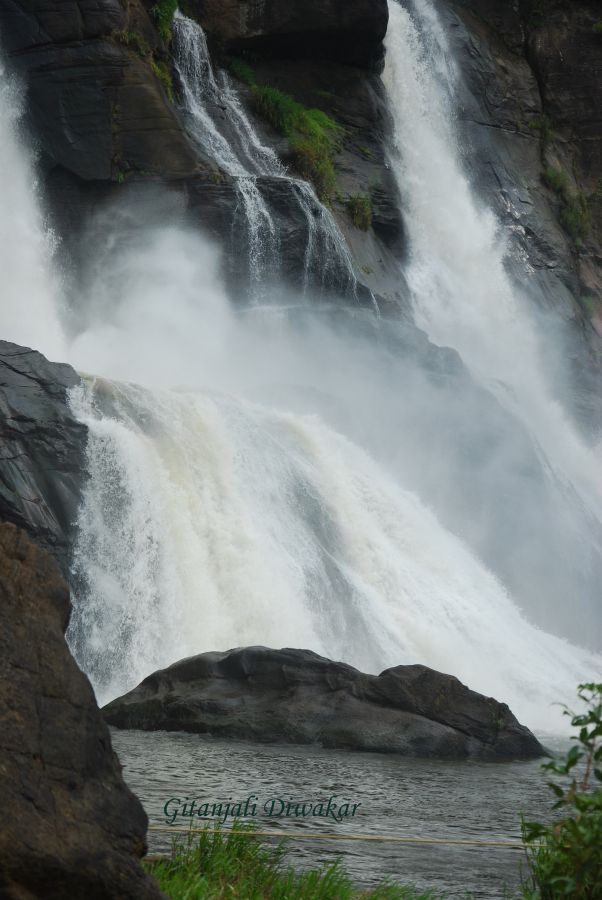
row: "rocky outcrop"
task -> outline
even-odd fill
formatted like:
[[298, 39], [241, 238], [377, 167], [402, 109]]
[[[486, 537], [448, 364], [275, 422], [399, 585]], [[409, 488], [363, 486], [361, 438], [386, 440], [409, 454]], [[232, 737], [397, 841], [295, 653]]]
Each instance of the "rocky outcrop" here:
[[[537, 306], [558, 312], [570, 324], [565, 353], [571, 368], [573, 392], [572, 406], [582, 424], [597, 431], [602, 427], [602, 372], [600, 365], [602, 325], [602, 274], [600, 205], [596, 198], [602, 176], [600, 107], [602, 102], [599, 73], [602, 62], [602, 40], [593, 28], [599, 16], [599, 5], [591, 0], [499, 3], [490, 0], [445, 0], [439, 5], [463, 76], [461, 113], [463, 142], [471, 151], [471, 176], [481, 194], [491, 202], [504, 226], [513, 255], [513, 269]], [[552, 170], [566, 183], [566, 194], [545, 175]]]
[[3, 823], [0, 832], [0, 895], [7, 900], [83, 898], [94, 900], [159, 900], [164, 896], [136, 861], [145, 853], [146, 815], [123, 781], [120, 764], [112, 750], [109, 732], [98, 710], [90, 683], [77, 667], [63, 637], [71, 613], [68, 591], [53, 560], [13, 525], [3, 524], [0, 528], [0, 789]]
[[216, 38], [228, 52], [245, 52], [289, 58], [324, 58], [366, 67], [378, 65], [383, 56], [383, 43], [388, 21], [388, 9], [386, 0], [353, 0], [343, 3], [339, 0], [289, 0], [285, 2], [259, 3], [246, 0], [184, 0], [183, 10], [198, 20], [206, 30]]
[[12, 522], [27, 531], [33, 539], [52, 554], [59, 563], [64, 574], [68, 575], [70, 550], [84, 473], [84, 456], [87, 434], [85, 427], [76, 421], [69, 408], [67, 400], [67, 390], [80, 383], [80, 378], [70, 366], [49, 362], [38, 352], [0, 340], [0, 520]]
[[421, 666], [401, 666], [386, 670], [378, 676], [365, 675], [349, 665], [331, 661], [306, 650], [253, 647], [222, 652], [206, 653], [181, 661], [146, 678], [138, 687], [104, 707], [103, 713], [109, 724], [122, 728], [183, 731], [264, 742], [318, 743], [325, 747], [454, 759], [471, 758], [491, 760], [534, 758], [543, 754], [542, 747], [529, 730], [519, 724], [506, 705], [469, 690], [456, 679]]

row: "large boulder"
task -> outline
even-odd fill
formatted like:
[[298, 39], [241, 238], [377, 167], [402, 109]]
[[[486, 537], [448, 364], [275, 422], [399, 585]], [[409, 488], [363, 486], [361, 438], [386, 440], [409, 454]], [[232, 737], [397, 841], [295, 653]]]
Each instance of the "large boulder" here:
[[98, 709], [90, 683], [71, 657], [64, 638], [70, 612], [69, 592], [53, 560], [14, 525], [0, 524], [0, 791], [3, 821], [0, 831], [0, 895], [7, 900], [83, 898], [90, 900], [156, 900], [163, 897], [155, 882], [146, 875], [137, 860], [144, 854], [147, 819], [141, 805], [123, 782], [119, 761], [112, 750], [109, 732]]
[[402, 666], [386, 670], [378, 676], [367, 675], [346, 664], [332, 661], [306, 650], [251, 647], [223, 652], [211, 652], [188, 658], [150, 676], [133, 690], [104, 707], [103, 712], [109, 724], [122, 728], [207, 733], [224, 738], [268, 742], [317, 743], [327, 747], [403, 754], [408, 756], [494, 760], [535, 758], [543, 754], [542, 746], [526, 727], [520, 725], [506, 705], [473, 692], [456, 679], [420, 665]]
[[0, 340], [0, 441], [3, 445], [0, 460], [0, 521], [9, 521], [24, 529], [38, 543], [50, 552], [59, 563], [64, 575], [68, 575], [69, 559], [84, 473], [84, 456], [87, 437], [87, 428], [76, 421], [68, 406], [67, 391], [81, 382], [78, 374], [68, 365], [49, 362], [39, 352]]
[[248, 51], [282, 57], [322, 57], [370, 67], [378, 64], [383, 56], [383, 40], [386, 33], [388, 18], [387, 0], [274, 0], [268, 3], [251, 0], [187, 0], [183, 5], [185, 11], [194, 15], [207, 31], [232, 52]]

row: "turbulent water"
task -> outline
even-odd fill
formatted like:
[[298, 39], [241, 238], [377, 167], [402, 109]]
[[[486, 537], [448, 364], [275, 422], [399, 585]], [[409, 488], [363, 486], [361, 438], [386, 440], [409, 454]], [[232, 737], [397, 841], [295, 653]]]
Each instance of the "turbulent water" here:
[[[501, 582], [469, 547], [439, 487], [457, 480], [457, 448], [472, 424], [472, 406], [445, 420], [453, 398], [428, 386], [418, 363], [412, 376], [366, 332], [361, 340], [348, 340], [338, 321], [329, 326], [308, 311], [312, 329], [299, 331], [290, 310], [258, 307], [246, 315], [234, 314], [220, 280], [219, 254], [196, 233], [168, 224], [136, 230], [129, 240], [112, 241], [112, 254], [92, 269], [78, 315], [81, 331], [67, 342], [58, 323], [70, 315], [60, 307], [48, 239], [31, 180], [31, 169], [15, 134], [17, 114], [14, 93], [2, 87], [0, 136], [2, 209], [0, 263], [10, 274], [7, 303], [2, 308], [2, 336], [28, 343], [89, 373], [70, 397], [74, 412], [89, 427], [88, 470], [74, 563], [74, 611], [68, 639], [103, 701], [132, 687], [147, 673], [192, 653], [253, 643], [307, 647], [374, 672], [393, 664], [421, 662], [456, 675], [475, 688], [505, 700], [527, 724], [549, 731], [561, 721], [549, 703], [572, 698], [575, 684], [600, 670], [600, 659], [534, 627]], [[529, 430], [554, 493], [559, 522], [544, 526], [590, 548], [598, 507], [589, 472], [590, 457], [563, 420], [538, 374], [536, 343], [519, 300], [508, 287], [493, 220], [475, 204], [454, 152], [449, 109], [440, 97], [445, 59], [430, 80], [427, 48], [419, 34], [425, 18], [392, 7], [387, 80], [398, 131], [412, 132], [422, 153], [413, 154], [399, 135], [397, 152], [412, 251], [408, 271], [418, 317], [436, 339], [457, 347], [475, 375]], [[229, 82], [216, 80], [197, 30], [198, 59], [182, 49], [186, 19], [176, 21], [178, 63], [199, 137], [238, 181], [250, 210], [258, 186], [254, 176], [277, 165], [251, 127]], [[504, 484], [498, 499], [533, 497], [534, 466], [507, 480], [512, 455], [506, 446], [491, 471]], [[206, 93], [218, 92], [248, 153], [223, 144]], [[485, 296], [476, 287], [491, 280], [496, 336], [486, 353]], [[425, 160], [432, 149], [448, 176], [433, 195]], [[266, 208], [255, 224], [260, 242], [273, 239]], [[301, 202], [315, 202], [308, 187], [290, 181]], [[318, 234], [310, 228], [306, 258], [313, 253]], [[457, 229], [459, 196], [466, 227]], [[521, 367], [508, 363], [519, 345]], [[508, 429], [507, 441], [516, 444], [516, 430]], [[412, 463], [403, 451], [414, 441]], [[473, 259], [472, 240], [483, 240]], [[575, 515], [575, 496], [585, 512]], [[380, 322], [380, 335], [394, 325]]]

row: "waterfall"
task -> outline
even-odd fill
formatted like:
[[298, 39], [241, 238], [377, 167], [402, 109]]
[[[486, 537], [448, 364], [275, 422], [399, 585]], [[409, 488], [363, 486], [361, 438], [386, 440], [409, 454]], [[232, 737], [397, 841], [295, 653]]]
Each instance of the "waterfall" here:
[[307, 224], [307, 238], [304, 259], [304, 293], [317, 285], [324, 290], [335, 290], [354, 293], [356, 281], [353, 262], [348, 246], [332, 214], [318, 199], [312, 187], [307, 182], [290, 177], [273, 150], [262, 143], [246, 113], [228, 74], [222, 70], [216, 78], [202, 26], [178, 11], [174, 17], [173, 38], [174, 60], [182, 87], [184, 107], [188, 117], [188, 128], [195, 141], [223, 170], [234, 178], [248, 232], [251, 287], [255, 299], [263, 293], [262, 288], [267, 277], [275, 278], [278, 274], [279, 249], [277, 228], [268, 204], [262, 196], [257, 178], [283, 179], [290, 187], [292, 200], [298, 204]]
[[77, 658], [91, 677], [102, 701], [131, 687], [152, 670], [193, 653], [255, 643], [273, 646], [304, 646], [372, 672], [403, 662], [422, 662], [455, 675], [484, 692], [509, 701], [518, 716], [543, 727], [550, 722], [549, 702], [570, 695], [575, 683], [598, 664], [594, 657], [528, 625], [501, 586], [413, 495], [389, 479], [363, 451], [313, 417], [279, 412], [241, 398], [205, 392], [148, 391], [134, 386], [87, 378], [84, 386], [73, 391], [72, 408], [91, 431], [88, 456], [91, 477], [80, 516], [81, 535], [74, 570], [86, 597], [76, 605], [69, 634]]
[[2, 331], [0, 339], [28, 344], [55, 359], [61, 359], [64, 354], [64, 344], [59, 311], [59, 285], [50, 265], [56, 242], [55, 236], [46, 225], [37, 200], [37, 186], [28, 153], [19, 137], [19, 124], [23, 106], [20, 88], [0, 59], [0, 170], [2, 203], [0, 213], [0, 254]]
[[[458, 676], [473, 688], [507, 701], [526, 724], [547, 730], [561, 726], [549, 703], [572, 698], [575, 685], [601, 669], [601, 658], [533, 627], [497, 578], [418, 496], [407, 468], [377, 454], [408, 443], [421, 415], [439, 422], [450, 395], [434, 403], [436, 395], [384, 353], [383, 345], [368, 328], [361, 344], [350, 341], [338, 318], [330, 329], [308, 309], [309, 328], [296, 334], [283, 311], [236, 316], [219, 281], [217, 253], [197, 233], [167, 224], [137, 230], [131, 240], [110, 241], [112, 252], [93, 271], [81, 309], [84, 330], [68, 342], [61, 337], [59, 292], [30, 162], [16, 137], [14, 95], [3, 80], [0, 101], [0, 184], [4, 241], [0, 246], [4, 271], [0, 334], [54, 353], [88, 374], [69, 397], [73, 412], [88, 428], [87, 471], [74, 551], [73, 612], [67, 639], [102, 701], [129, 689], [153, 670], [193, 653], [253, 643], [304, 646], [373, 672], [398, 663], [423, 663]], [[426, 441], [418, 448], [420, 459], [433, 459]], [[434, 426], [428, 433], [432, 445], [439, 436]], [[388, 336], [394, 323], [381, 323]], [[349, 316], [363, 326], [356, 309]]]
[[[404, 272], [412, 297], [415, 320], [434, 343], [456, 349], [477, 381], [486, 387], [526, 428], [552, 481], [565, 497], [562, 526], [577, 552], [579, 574], [572, 583], [586, 603], [578, 603], [586, 627], [599, 628], [599, 590], [602, 553], [602, 471], [594, 453], [585, 445], [546, 382], [543, 353], [554, 354], [554, 348], [543, 346], [531, 313], [529, 297], [512, 279], [508, 270], [512, 263], [500, 225], [490, 208], [476, 197], [463, 164], [456, 124], [459, 73], [447, 43], [446, 36], [431, 0], [410, 0], [406, 5], [390, 0], [384, 79], [394, 124], [394, 139], [390, 160], [400, 188], [409, 243], [409, 259]], [[549, 584], [553, 604], [575, 602], [563, 581], [564, 597], [555, 595], [554, 584]]]

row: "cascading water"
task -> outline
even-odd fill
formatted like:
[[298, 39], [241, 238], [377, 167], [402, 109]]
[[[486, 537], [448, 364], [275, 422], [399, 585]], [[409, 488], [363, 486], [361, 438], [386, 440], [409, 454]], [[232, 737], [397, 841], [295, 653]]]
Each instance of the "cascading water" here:
[[[529, 299], [512, 281], [507, 268], [512, 264], [498, 221], [489, 208], [475, 197], [462, 164], [455, 114], [459, 73], [448, 47], [445, 33], [431, 0], [410, 0], [406, 5], [390, 0], [384, 80], [394, 123], [394, 144], [391, 157], [403, 201], [410, 250], [405, 275], [411, 292], [416, 323], [425, 330], [434, 343], [456, 349], [473, 374], [527, 429], [556, 489], [565, 495], [563, 526], [578, 548], [579, 596], [587, 596], [586, 608], [578, 606], [586, 628], [599, 628], [599, 562], [602, 557], [602, 474], [599, 460], [581, 440], [565, 412], [555, 400], [546, 381], [542, 359], [543, 348], [529, 310]], [[566, 594], [556, 596], [552, 582], [550, 604], [575, 601], [563, 580], [557, 587]]]
[[[234, 177], [248, 231], [251, 285], [256, 299], [260, 296], [265, 279], [277, 277], [279, 252], [277, 228], [268, 203], [264, 200], [257, 182], [258, 177], [282, 179], [291, 187], [291, 199], [298, 204], [307, 222], [307, 237], [304, 260], [304, 289], [319, 285], [322, 289], [353, 290], [356, 284], [353, 261], [346, 242], [329, 210], [321, 204], [311, 186], [306, 182], [290, 177], [272, 149], [262, 143], [244, 109], [228, 74], [222, 71], [216, 78], [203, 29], [196, 22], [177, 12], [174, 19], [173, 38], [174, 61], [180, 78], [189, 131], [198, 144], [226, 172]], [[229, 133], [222, 133], [226, 124]]]
[[[285, 319], [280, 334], [261, 338], [261, 320], [234, 316], [217, 281], [215, 253], [197, 235], [169, 226], [116, 246], [110, 260], [96, 274], [107, 282], [91, 289], [84, 308], [95, 310], [82, 334], [62, 348], [61, 356], [82, 370], [149, 383], [194, 385], [184, 390], [150, 389], [87, 376], [70, 398], [74, 412], [89, 428], [88, 469], [74, 563], [74, 609], [68, 637], [81, 665], [90, 675], [101, 700], [125, 691], [154, 669], [193, 653], [251, 643], [304, 645], [372, 671], [400, 663], [421, 662], [458, 675], [475, 688], [506, 700], [530, 726], [557, 727], [548, 703], [571, 697], [575, 684], [600, 669], [600, 659], [534, 628], [523, 617], [502, 586], [457, 537], [446, 531], [397, 473], [376, 463], [359, 445], [326, 426], [318, 416], [295, 411], [290, 392], [281, 403], [265, 401], [269, 388], [293, 386], [314, 412], [331, 403], [330, 386], [339, 383], [351, 406], [353, 423], [367, 414], [358, 401], [369, 374], [377, 368], [365, 347], [337, 345], [317, 319], [309, 339], [302, 334], [296, 349]], [[36, 331], [38, 314], [60, 333], [53, 280], [29, 168], [15, 138], [13, 110], [1, 94], [0, 148], [10, 165], [0, 167], [4, 230], [24, 215], [21, 242], [13, 245], [10, 296], [22, 304], [18, 333], [13, 335], [15, 305], [3, 304], [0, 314], [2, 333], [54, 353]], [[380, 393], [395, 399], [405, 386], [385, 364], [367, 405]], [[375, 434], [374, 446], [399, 435]], [[261, 388], [262, 403], [249, 396]], [[322, 356], [311, 353], [322, 342]]]

